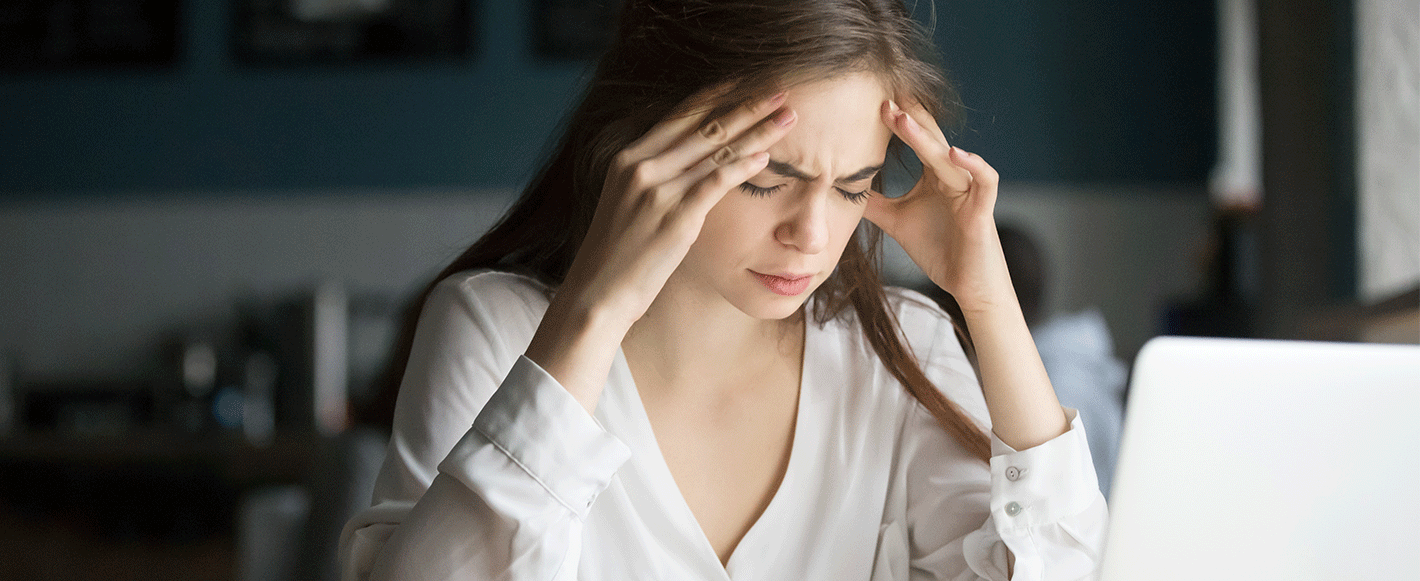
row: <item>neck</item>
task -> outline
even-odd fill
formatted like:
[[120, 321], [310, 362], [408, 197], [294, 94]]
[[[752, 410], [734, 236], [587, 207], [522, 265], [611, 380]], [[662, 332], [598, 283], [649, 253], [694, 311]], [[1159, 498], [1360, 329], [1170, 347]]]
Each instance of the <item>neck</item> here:
[[746, 384], [745, 378], [752, 378], [771, 366], [784, 364], [786, 358], [796, 365], [802, 359], [803, 311], [782, 320], [760, 320], [749, 316], [717, 296], [709, 297], [668, 284], [640, 320], [632, 326], [621, 344], [640, 386], [644, 389], [685, 390], [711, 390]]

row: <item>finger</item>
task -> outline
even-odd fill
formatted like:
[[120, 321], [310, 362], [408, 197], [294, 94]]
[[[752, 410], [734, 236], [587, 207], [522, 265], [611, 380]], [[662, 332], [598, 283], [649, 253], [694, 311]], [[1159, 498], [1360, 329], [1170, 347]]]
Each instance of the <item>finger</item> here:
[[890, 129], [920, 157], [927, 155], [938, 157], [946, 157], [948, 153], [948, 144], [944, 139], [939, 140], [893, 101], [884, 101], [881, 110], [883, 123]]
[[898, 204], [897, 200], [886, 197], [874, 192], [867, 198], [864, 214], [864, 218], [876, 225], [891, 237], [893, 235], [898, 209]]
[[[763, 121], [744, 133], [732, 143], [727, 144], [686, 171], [680, 176], [666, 183], [665, 192], [688, 191], [697, 183], [709, 176], [718, 167], [732, 164], [745, 157], [763, 152], [787, 134], [797, 120], [794, 110], [784, 108], [769, 119]], [[738, 185], [755, 174], [750, 174], [731, 186]]]
[[[769, 157], [767, 152], [762, 151], [722, 164], [716, 164], [709, 172], [690, 187], [682, 201], [682, 205], [685, 211], [692, 215], [703, 216], [721, 200], [727, 192], [743, 183], [766, 167]], [[707, 159], [706, 164], [712, 163]]]
[[926, 108], [918, 101], [911, 99], [906, 99], [901, 103], [893, 102], [907, 113], [921, 126], [942, 143], [949, 143], [936, 120]]
[[638, 161], [658, 154], [685, 137], [689, 133], [702, 124], [713, 107], [713, 103], [721, 96], [734, 86], [727, 83], [707, 88], [692, 95], [676, 106], [675, 113], [656, 124], [641, 137], [628, 146], [626, 150], [638, 153], [634, 157]]
[[[717, 154], [724, 147], [733, 143], [746, 131], [760, 124], [777, 111], [781, 112], [780, 107], [787, 95], [782, 92], [768, 98], [754, 100], [737, 107], [722, 117], [706, 121], [681, 141], [657, 156], [659, 162], [670, 168], [690, 168], [709, 156]], [[739, 157], [731, 154], [722, 159]]]
[[798, 120], [795, 111], [787, 108], [782, 108], [769, 118], [761, 121], [712, 153], [705, 160], [716, 166], [728, 164], [744, 156], [765, 151], [776, 142], [783, 138]]
[[971, 183], [970, 173], [959, 167], [951, 160], [950, 147], [938, 130], [934, 132], [926, 128], [907, 112], [901, 109], [892, 100], [884, 103], [881, 109], [884, 123], [917, 154], [925, 169], [929, 170], [951, 191], [962, 192], [967, 190]]
[[972, 186], [980, 193], [994, 197], [999, 184], [999, 173], [977, 154], [967, 152], [958, 147], [952, 147], [950, 154], [954, 164], [970, 174], [972, 181]]

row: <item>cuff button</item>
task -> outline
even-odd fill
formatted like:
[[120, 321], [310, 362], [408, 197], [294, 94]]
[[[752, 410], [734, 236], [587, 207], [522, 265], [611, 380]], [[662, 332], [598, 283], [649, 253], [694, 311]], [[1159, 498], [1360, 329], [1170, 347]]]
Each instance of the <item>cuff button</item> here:
[[1018, 503], [1013, 501], [1009, 503], [1005, 506], [1005, 511], [1007, 515], [1013, 517], [1018, 515], [1022, 511], [1022, 507]]
[[1022, 476], [1022, 471], [1018, 468], [1014, 466], [1010, 466], [1005, 471], [1005, 475], [1008, 480], [1013, 482], [1018, 480]]

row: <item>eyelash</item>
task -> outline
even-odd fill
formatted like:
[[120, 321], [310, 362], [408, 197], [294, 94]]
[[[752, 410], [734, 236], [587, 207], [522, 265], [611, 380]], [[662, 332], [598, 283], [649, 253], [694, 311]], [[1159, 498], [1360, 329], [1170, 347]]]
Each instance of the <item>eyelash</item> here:
[[[765, 197], [780, 189], [783, 186], [761, 187], [745, 182], [740, 187], [744, 191], [752, 196], [759, 197]], [[868, 197], [868, 190], [856, 192], [851, 192], [838, 188], [834, 188], [848, 201], [852, 203], [859, 203]]]

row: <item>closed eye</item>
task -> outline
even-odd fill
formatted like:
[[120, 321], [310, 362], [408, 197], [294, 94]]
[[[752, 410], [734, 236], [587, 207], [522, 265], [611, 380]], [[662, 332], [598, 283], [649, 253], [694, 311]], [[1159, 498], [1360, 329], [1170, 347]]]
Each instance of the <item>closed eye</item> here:
[[835, 188], [847, 201], [854, 203], [860, 203], [868, 197], [868, 189], [856, 192], [852, 192], [839, 188]]
[[[740, 186], [742, 190], [751, 195], [757, 197], [765, 197], [781, 189], [783, 184], [770, 187], [763, 187], [757, 186], [748, 182], [744, 182]], [[854, 203], [860, 203], [868, 197], [868, 189], [854, 192], [835, 187], [835, 188], [845, 200]]]
[[782, 188], [782, 184], [770, 187], [760, 187], [747, 182], [745, 182], [739, 187], [747, 193], [756, 197], [762, 197], [767, 196]]

